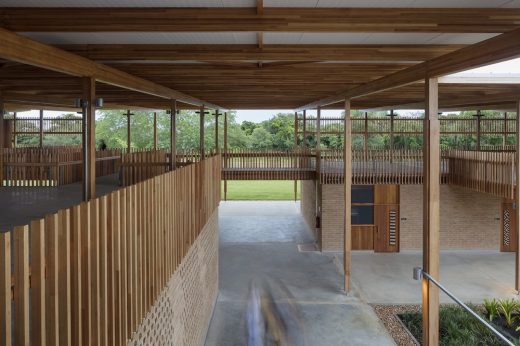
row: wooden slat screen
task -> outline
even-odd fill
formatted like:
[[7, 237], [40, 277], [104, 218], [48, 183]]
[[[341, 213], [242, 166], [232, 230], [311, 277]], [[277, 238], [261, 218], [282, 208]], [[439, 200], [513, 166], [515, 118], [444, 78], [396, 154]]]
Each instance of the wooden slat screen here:
[[[84, 203], [60, 211], [9, 232], [0, 232], [0, 345], [43, 344], [51, 345], [64, 344], [84, 345], [89, 344], [126, 344], [163, 289], [217, 207], [220, 200], [220, 156], [214, 156], [200, 162], [146, 180]], [[10, 310], [13, 301], [14, 311]]]

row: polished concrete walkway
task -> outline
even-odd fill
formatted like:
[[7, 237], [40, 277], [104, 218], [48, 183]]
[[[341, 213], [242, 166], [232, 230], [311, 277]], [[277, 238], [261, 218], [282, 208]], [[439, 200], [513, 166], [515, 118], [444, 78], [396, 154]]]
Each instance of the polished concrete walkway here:
[[[464, 302], [482, 303], [484, 298], [504, 298], [517, 297], [514, 288], [514, 269], [515, 253], [501, 253], [497, 251], [467, 250], [459, 251], [441, 251], [440, 282]], [[369, 303], [390, 304], [413, 303], [411, 304], [421, 304], [421, 286], [419, 281], [413, 280], [412, 273], [414, 267], [422, 267], [422, 252], [416, 251], [404, 251], [400, 253], [392, 253], [354, 252], [352, 259], [352, 281], [363, 299]], [[441, 302], [450, 303], [454, 302], [442, 292], [440, 297]], [[336, 255], [341, 258], [340, 254]]]
[[[24, 225], [29, 223], [35, 219], [41, 218], [48, 214], [56, 212], [60, 209], [72, 206], [81, 202], [82, 195], [81, 188], [81, 183], [73, 184], [56, 187], [0, 187], [0, 231], [5, 231], [10, 229], [16, 225]], [[117, 175], [113, 175], [97, 178], [96, 191], [98, 196], [106, 194], [117, 189], [119, 184]]]
[[394, 345], [393, 341], [379, 321], [371, 307], [364, 303], [355, 294], [347, 297], [342, 293], [342, 277], [332, 257], [315, 252], [299, 252], [297, 245], [303, 243], [312, 243], [313, 239], [299, 212], [299, 204], [292, 202], [222, 202], [220, 209], [220, 246], [219, 273], [220, 289], [218, 299], [206, 341], [207, 346], [219, 346], [246, 345], [246, 306], [251, 282], [267, 282], [275, 287], [284, 287], [280, 290], [273, 289], [273, 298], [280, 303], [295, 306], [301, 323], [304, 343], [300, 340], [299, 344], [312, 346], [329, 345]]

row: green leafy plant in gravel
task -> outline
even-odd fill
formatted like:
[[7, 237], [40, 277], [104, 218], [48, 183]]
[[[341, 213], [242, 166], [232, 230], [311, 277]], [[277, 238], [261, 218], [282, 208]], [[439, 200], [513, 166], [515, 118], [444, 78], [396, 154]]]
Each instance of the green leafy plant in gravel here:
[[484, 299], [483, 305], [486, 310], [487, 315], [490, 322], [491, 322], [499, 315], [500, 311], [500, 305], [498, 300], [496, 299]]
[[[445, 346], [494, 346], [501, 345], [504, 343], [500, 340], [482, 324], [460, 307], [456, 306], [441, 306], [440, 311], [440, 337], [439, 344]], [[419, 313], [405, 313], [398, 316], [414, 337], [420, 342], [422, 341], [422, 315]], [[477, 310], [475, 306], [470, 306], [470, 309]]]
[[513, 327], [513, 323], [515, 322], [515, 317], [514, 315], [518, 310], [520, 306], [518, 301], [516, 299], [510, 298], [512, 299], [503, 299], [499, 301], [499, 311], [501, 316], [503, 316], [506, 323], [506, 326], [509, 328]]

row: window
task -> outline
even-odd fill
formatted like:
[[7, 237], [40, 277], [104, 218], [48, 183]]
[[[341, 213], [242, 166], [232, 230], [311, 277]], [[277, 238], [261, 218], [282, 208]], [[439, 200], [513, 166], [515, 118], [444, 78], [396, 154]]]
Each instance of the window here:
[[360, 185], [356, 186], [352, 186], [351, 196], [353, 205], [354, 204], [359, 203], [373, 203], [374, 201], [374, 190], [373, 186], [367, 186]]
[[356, 225], [370, 225], [374, 223], [374, 209], [373, 205], [368, 205], [366, 206], [352, 206], [351, 211], [351, 224]]

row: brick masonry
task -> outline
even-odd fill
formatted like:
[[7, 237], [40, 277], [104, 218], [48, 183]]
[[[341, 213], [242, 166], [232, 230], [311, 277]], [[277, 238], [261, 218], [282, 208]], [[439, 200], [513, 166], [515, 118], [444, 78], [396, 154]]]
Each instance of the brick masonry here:
[[316, 217], [316, 195], [315, 180], [301, 180], [301, 201], [300, 205], [302, 214], [306, 222], [311, 230], [315, 231]]
[[[441, 249], [500, 249], [500, 233], [501, 223], [500, 219], [502, 198], [459, 187], [447, 185], [441, 185]], [[400, 250], [422, 249], [422, 185], [400, 185]], [[323, 185], [322, 234], [322, 251], [342, 251], [343, 243], [343, 213], [344, 205], [341, 185]], [[315, 215], [314, 211], [307, 206], [313, 204], [309, 200], [315, 196], [306, 189], [314, 190], [314, 186], [305, 182], [302, 186], [302, 213], [306, 220]]]
[[204, 344], [207, 331], [212, 314], [218, 291], [218, 208], [210, 218], [199, 236], [159, 297], [133, 336], [130, 345], [159, 345], [198, 346]]

